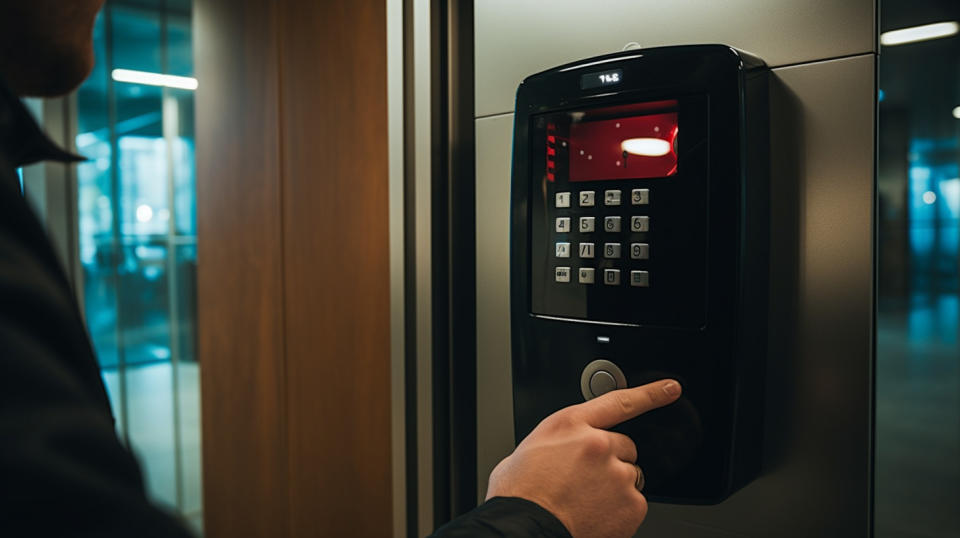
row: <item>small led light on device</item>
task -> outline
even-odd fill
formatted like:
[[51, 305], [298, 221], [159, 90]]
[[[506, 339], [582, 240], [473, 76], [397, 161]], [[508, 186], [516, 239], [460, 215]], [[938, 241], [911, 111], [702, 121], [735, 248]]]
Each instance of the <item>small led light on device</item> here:
[[651, 157], [659, 157], [667, 154], [672, 150], [670, 141], [657, 138], [634, 138], [625, 140], [621, 144], [621, 149], [628, 154]]

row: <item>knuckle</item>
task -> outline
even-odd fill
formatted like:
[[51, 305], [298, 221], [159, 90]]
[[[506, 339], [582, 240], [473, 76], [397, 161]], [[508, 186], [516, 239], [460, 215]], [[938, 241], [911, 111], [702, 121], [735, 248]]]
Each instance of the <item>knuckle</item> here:
[[633, 399], [626, 394], [627, 391], [620, 390], [612, 393], [615, 403], [620, 411], [625, 415], [629, 415], [633, 413], [636, 407]]
[[644, 520], [648, 511], [648, 507], [646, 499], [643, 494], [638, 492], [635, 499], [634, 504], [634, 513], [637, 514], [637, 525], [639, 526]]
[[605, 456], [611, 452], [611, 443], [609, 439], [598, 431], [594, 431], [587, 435], [583, 442], [583, 450], [585, 455], [592, 459]]

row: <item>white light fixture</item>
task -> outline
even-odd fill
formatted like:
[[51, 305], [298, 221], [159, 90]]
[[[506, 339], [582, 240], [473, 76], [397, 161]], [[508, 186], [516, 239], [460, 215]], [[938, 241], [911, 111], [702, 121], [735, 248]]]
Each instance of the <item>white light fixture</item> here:
[[621, 143], [621, 149], [629, 154], [650, 157], [657, 157], [665, 155], [671, 151], [671, 145], [669, 141], [657, 138], [633, 138], [625, 140]]
[[930, 24], [889, 31], [881, 34], [880, 39], [881, 44], [885, 46], [891, 46], [951, 36], [957, 34], [960, 29], [960, 24], [955, 21]]
[[189, 90], [196, 90], [198, 86], [197, 78], [161, 74], [155, 73], [122, 69], [113, 69], [112, 74], [113, 80], [120, 82], [166, 87]]
[[935, 193], [931, 191], [927, 191], [922, 194], [922, 199], [925, 204], [930, 205], [934, 204], [937, 198]]
[[956, 106], [952, 111], [953, 118], [960, 119], [960, 106]]

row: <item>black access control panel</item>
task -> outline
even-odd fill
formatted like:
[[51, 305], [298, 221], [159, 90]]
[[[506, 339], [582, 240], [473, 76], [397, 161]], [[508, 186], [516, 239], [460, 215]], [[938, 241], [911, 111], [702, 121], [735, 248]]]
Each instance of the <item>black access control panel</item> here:
[[648, 482], [647, 495], [653, 500], [683, 503], [712, 503], [721, 501], [756, 475], [759, 469], [765, 336], [768, 217], [767, 70], [761, 60], [721, 44], [634, 50], [580, 61], [529, 76], [517, 91], [511, 207], [511, 299], [515, 429], [518, 442], [549, 413], [612, 390], [673, 376], [684, 385], [681, 401], [617, 427], [634, 439]]

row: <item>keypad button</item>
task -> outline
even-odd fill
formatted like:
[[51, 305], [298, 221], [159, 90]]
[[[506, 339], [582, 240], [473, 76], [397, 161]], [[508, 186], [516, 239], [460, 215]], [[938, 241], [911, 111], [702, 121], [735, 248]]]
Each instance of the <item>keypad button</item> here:
[[579, 282], [583, 284], [593, 284], [595, 281], [595, 268], [580, 268], [578, 274], [579, 278]]
[[613, 232], [613, 233], [621, 231], [621, 216], [608, 216], [604, 218], [604, 230], [607, 232]]
[[621, 245], [618, 243], [605, 243], [604, 248], [604, 258], [617, 259], [621, 257]]
[[620, 285], [620, 269], [604, 269], [604, 283], [608, 285]]
[[570, 242], [557, 242], [555, 250], [557, 258], [570, 258]]
[[649, 189], [633, 189], [631, 192], [631, 205], [649, 205]]
[[595, 247], [594, 243], [579, 243], [579, 258], [595, 258]]
[[595, 207], [595, 191], [581, 191], [579, 194], [579, 205], [582, 207]]
[[649, 259], [649, 244], [645, 243], [632, 243], [631, 246], [630, 255], [631, 259], [642, 260]]
[[579, 232], [583, 233], [595, 232], [595, 217], [580, 217], [579, 222]]
[[571, 226], [571, 221], [570, 217], [558, 217], [556, 220], [556, 232], [561, 233], [570, 232]]
[[558, 208], [569, 208], [571, 200], [571, 192], [557, 192], [555, 196], [555, 206]]
[[569, 267], [555, 267], [555, 278], [556, 282], [570, 282], [571, 271]]
[[614, 189], [612, 190], [606, 190], [604, 194], [604, 204], [607, 206], [617, 206], [621, 205], [621, 191], [618, 189]]
[[649, 216], [631, 216], [631, 232], [649, 232]]
[[630, 282], [631, 286], [638, 287], [649, 287], [649, 273], [646, 271], [630, 271]]

